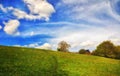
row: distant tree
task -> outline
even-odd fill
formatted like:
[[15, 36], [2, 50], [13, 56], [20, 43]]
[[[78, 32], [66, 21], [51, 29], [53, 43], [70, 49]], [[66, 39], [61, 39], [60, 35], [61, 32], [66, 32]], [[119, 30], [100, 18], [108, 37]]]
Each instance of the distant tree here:
[[57, 50], [59, 51], [66, 52], [70, 51], [68, 49], [70, 48], [70, 44], [66, 43], [68, 42], [62, 41], [59, 43], [58, 42], [58, 47]]
[[96, 50], [95, 51], [94, 50], [92, 54], [94, 55], [106, 57], [112, 58], [116, 58], [116, 46], [110, 41], [105, 41], [103, 42], [97, 46]]
[[80, 49], [79, 52], [79, 54], [85, 54], [86, 52], [86, 50], [84, 49]]
[[79, 54], [90, 54], [90, 51], [89, 50], [81, 49], [79, 50]]
[[120, 59], [120, 46], [116, 46], [116, 52], [115, 50], [116, 58], [116, 59]]

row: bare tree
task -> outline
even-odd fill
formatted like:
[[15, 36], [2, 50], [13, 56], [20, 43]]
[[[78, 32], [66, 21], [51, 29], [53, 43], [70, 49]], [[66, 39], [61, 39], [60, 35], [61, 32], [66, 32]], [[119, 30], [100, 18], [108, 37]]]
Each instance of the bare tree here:
[[62, 42], [58, 43], [58, 47], [57, 50], [59, 51], [68, 52], [70, 50], [68, 50], [70, 46], [71, 45], [64, 41], [60, 41]]

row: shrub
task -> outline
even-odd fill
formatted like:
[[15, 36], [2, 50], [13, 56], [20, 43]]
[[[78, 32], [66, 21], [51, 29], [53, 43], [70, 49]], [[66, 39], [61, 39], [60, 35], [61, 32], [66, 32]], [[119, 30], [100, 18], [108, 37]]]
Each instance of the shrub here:
[[90, 54], [90, 51], [89, 50], [81, 49], [79, 50], [79, 54]]

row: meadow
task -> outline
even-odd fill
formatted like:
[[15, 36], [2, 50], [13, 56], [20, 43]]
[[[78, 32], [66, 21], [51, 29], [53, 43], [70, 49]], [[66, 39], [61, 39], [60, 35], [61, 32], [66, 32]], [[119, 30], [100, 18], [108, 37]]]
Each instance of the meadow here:
[[120, 60], [113, 59], [101, 57], [89, 55], [76, 54], [74, 53], [60, 52], [49, 50], [38, 49], [28, 48], [14, 47], [0, 46], [0, 76], [120, 76]]

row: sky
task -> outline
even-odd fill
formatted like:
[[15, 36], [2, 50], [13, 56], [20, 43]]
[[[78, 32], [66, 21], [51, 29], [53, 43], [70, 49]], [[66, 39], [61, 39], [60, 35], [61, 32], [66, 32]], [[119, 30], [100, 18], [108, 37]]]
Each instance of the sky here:
[[78, 50], [83, 48], [86, 49], [94, 50], [99, 43], [106, 40], [110, 40], [116, 45], [120, 45], [120, 29], [119, 31], [120, 25], [120, 0], [0, 0], [0, 45], [11, 46], [31, 47], [34, 48], [52, 49], [56, 50], [57, 46], [60, 41], [65, 41], [71, 45], [70, 51], [77, 52]]

